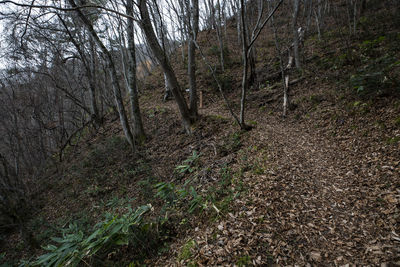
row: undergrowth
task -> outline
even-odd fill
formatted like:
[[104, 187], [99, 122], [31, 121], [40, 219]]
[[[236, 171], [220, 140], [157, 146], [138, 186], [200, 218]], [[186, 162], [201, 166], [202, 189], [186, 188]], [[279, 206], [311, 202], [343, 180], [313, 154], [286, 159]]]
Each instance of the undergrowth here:
[[144, 232], [148, 232], [151, 227], [151, 223], [143, 223], [144, 215], [152, 209], [152, 205], [145, 205], [133, 210], [129, 207], [127, 212], [122, 215], [107, 213], [104, 220], [93, 227], [90, 235], [86, 235], [82, 229], [76, 223], [72, 223], [66, 228], [61, 230], [63, 237], [54, 237], [50, 239], [54, 242], [42, 248], [49, 252], [40, 256], [35, 260], [31, 262], [23, 262], [21, 266], [78, 266], [82, 261], [86, 264], [99, 265], [101, 261], [110, 251], [122, 246], [143, 247], [144, 239], [143, 241]]

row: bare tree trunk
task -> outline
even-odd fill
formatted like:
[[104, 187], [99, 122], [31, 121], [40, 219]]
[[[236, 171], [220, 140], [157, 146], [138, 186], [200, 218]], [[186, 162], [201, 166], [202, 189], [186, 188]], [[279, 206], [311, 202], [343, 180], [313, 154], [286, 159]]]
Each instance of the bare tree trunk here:
[[238, 40], [238, 44], [241, 44], [241, 26], [240, 11], [239, 13], [240, 8], [239, 5], [238, 0], [233, 0], [234, 5], [235, 9], [236, 17], [237, 36]]
[[[199, 17], [199, 4], [198, 0], [192, 0], [192, 6], [189, 5], [187, 8], [187, 14], [189, 30], [188, 53], [188, 70], [190, 90], [190, 113], [193, 118], [197, 118], [198, 114], [198, 104], [196, 82], [196, 75], [195, 46], [195, 42], [197, 38], [198, 31]], [[193, 23], [192, 25], [191, 20]]]
[[164, 76], [164, 94], [163, 101], [166, 101], [170, 99], [171, 97], [171, 91], [169, 85], [168, 79], [166, 74], [164, 72], [163, 78]]
[[90, 66], [90, 70], [87, 71], [91, 74], [88, 78], [89, 78], [90, 97], [92, 110], [92, 117], [94, 117], [94, 120], [97, 126], [101, 124], [101, 115], [100, 115], [97, 103], [97, 97], [96, 93], [97, 89], [96, 84], [96, 55], [95, 44], [93, 39], [94, 38], [90, 36]]
[[305, 31], [308, 35], [309, 30], [310, 30], [312, 15], [313, 4], [313, 0], [307, 0], [305, 3], [306, 15], [307, 13], [306, 27]]
[[290, 104], [289, 99], [288, 91], [289, 83], [289, 75], [286, 75], [284, 78], [284, 86], [283, 109], [283, 117], [286, 117], [287, 115], [287, 111]]
[[[256, 81], [257, 83], [256, 63], [256, 48], [257, 47], [253, 46], [250, 48], [249, 57], [250, 72], [249, 81], [249, 87], [253, 86]], [[257, 5], [258, 13], [257, 20], [254, 27], [253, 31], [250, 38], [250, 34], [248, 34], [248, 43], [250, 43], [252, 38], [253, 38], [257, 30], [260, 25], [261, 21], [264, 11], [264, 0], [259, 0]], [[247, 32], [250, 33], [250, 29], [247, 29]], [[250, 17], [249, 20], [250, 22]]]
[[[114, 96], [118, 111], [122, 127], [126, 138], [129, 144], [134, 148], [134, 140], [126, 114], [122, 98], [120, 87], [114, 62], [113, 61], [112, 56], [98, 36], [93, 27], [91, 23], [88, 19], [82, 12], [81, 10], [77, 8], [76, 11], [79, 17], [92, 36], [94, 40], [100, 48], [105, 55], [107, 59], [107, 63], [111, 78], [111, 81], [114, 93]], [[77, 6], [73, 0], [68, 0], [68, 1], [72, 7], [76, 8]]]
[[321, 40], [323, 29], [324, 31], [324, 20], [325, 12], [328, 8], [329, 3], [325, 0], [317, 0], [317, 4], [315, 9], [314, 10], [315, 17], [317, 26], [319, 40]]
[[[279, 64], [281, 72], [281, 76], [283, 88], [284, 97], [283, 98], [283, 117], [286, 117], [289, 104], [290, 104], [289, 99], [288, 91], [289, 81], [289, 77], [286, 73], [283, 63], [282, 51], [278, 40], [277, 30], [274, 24], [274, 20], [275, 19], [271, 18], [271, 25], [273, 29], [276, 50], [278, 54], [279, 58]], [[291, 68], [293, 63], [293, 57], [289, 56], [289, 60], [288, 64], [286, 68]]]
[[[219, 90], [221, 94], [230, 113], [240, 127], [240, 121], [236, 114], [234, 112], [227, 98], [224, 93], [221, 85], [219, 81], [216, 76], [215, 70], [207, 60], [201, 48], [198, 44], [196, 41], [195, 44], [201, 55], [205, 63], [208, 67], [214, 79], [217, 84]], [[202, 95], [199, 96], [202, 97]]]
[[[155, 34], [161, 42], [161, 47], [164, 54], [168, 61], [170, 56], [168, 54], [170, 49], [170, 45], [168, 39], [166, 35], [167, 30], [163, 22], [161, 12], [158, 5], [156, 1], [152, 1], [152, 7], [150, 10], [151, 19], [152, 18], [156, 28]], [[166, 101], [171, 98], [171, 92], [169, 83], [168, 78], [164, 71], [164, 85], [165, 91], [163, 100]], [[181, 32], [182, 36], [186, 36], [186, 24], [182, 22], [181, 27]], [[182, 47], [182, 58], [184, 63], [185, 56], [183, 46]], [[181, 2], [179, 0], [180, 7], [182, 10], [183, 15], [184, 8]], [[177, 10], [177, 14], [179, 14]]]
[[157, 40], [150, 18], [148, 10], [146, 3], [146, 0], [139, 0], [139, 8], [141, 17], [140, 24], [145, 34], [148, 43], [154, 55], [157, 59], [161, 66], [166, 76], [171, 90], [177, 103], [180, 112], [182, 117], [182, 122], [186, 132], [191, 134], [191, 124], [192, 120], [190, 116], [190, 112], [182, 93], [177, 79], [168, 59], [165, 51], [163, 51], [160, 45]]
[[245, 124], [244, 113], [245, 111], [246, 97], [248, 86], [248, 73], [249, 65], [248, 61], [249, 55], [251, 51], [249, 50], [252, 48], [260, 34], [263, 28], [279, 7], [282, 4], [283, 0], [279, 1], [273, 10], [265, 20], [261, 24], [259, 19], [252, 34], [250, 42], [248, 44], [247, 29], [245, 19], [246, 15], [245, 6], [245, 0], [240, 0], [241, 18], [242, 45], [243, 61], [243, 67], [242, 90], [241, 98], [240, 119], [240, 124], [241, 128], [245, 130], [251, 128]]
[[240, 125], [242, 129], [246, 129], [244, 114], [245, 116], [245, 107], [246, 101], [245, 103], [246, 98], [248, 83], [248, 70], [249, 66], [248, 61], [248, 46], [247, 27], [245, 23], [245, 4], [244, 0], [241, 0], [241, 22], [242, 26], [241, 30], [242, 34], [242, 43], [243, 63], [243, 67], [242, 88], [241, 97], [240, 118]]
[[215, 25], [217, 36], [218, 41], [219, 43], [220, 53], [220, 57], [221, 71], [223, 72], [225, 71], [225, 67], [224, 48], [224, 44], [222, 30], [222, 24], [221, 7], [220, 0], [218, 0], [218, 21], [214, 20], [216, 25]]
[[[130, 98], [132, 113], [133, 129], [133, 133], [135, 140], [145, 140], [145, 134], [143, 126], [139, 104], [138, 95], [137, 83], [136, 68], [136, 55], [135, 51], [134, 28], [134, 22], [132, 18], [128, 18], [127, 30], [128, 46], [129, 55], [128, 56], [128, 83], [129, 87], [128, 87]], [[133, 1], [127, 1], [126, 11], [127, 15], [133, 17]]]
[[297, 69], [301, 69], [301, 64], [299, 52], [299, 33], [297, 25], [297, 21], [299, 10], [299, 0], [293, 0], [293, 18], [292, 22], [293, 40], [293, 48], [294, 52], [295, 64]]

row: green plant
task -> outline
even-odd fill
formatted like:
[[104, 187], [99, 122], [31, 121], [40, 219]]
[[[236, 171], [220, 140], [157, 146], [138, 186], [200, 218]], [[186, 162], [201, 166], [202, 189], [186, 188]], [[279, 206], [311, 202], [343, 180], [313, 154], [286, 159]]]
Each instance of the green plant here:
[[191, 257], [192, 257], [192, 249], [196, 246], [196, 242], [194, 240], [190, 239], [184, 244], [181, 250], [181, 251], [178, 256], [178, 261], [182, 261], [187, 260]]
[[0, 267], [11, 267], [15, 265], [11, 263], [7, 261], [6, 262], [5, 256], [6, 258], [6, 253], [4, 252], [2, 253], [0, 253]]
[[373, 40], [366, 40], [362, 42], [359, 46], [362, 53], [366, 56], [374, 56], [375, 50], [375, 48], [378, 48], [381, 44], [381, 43], [385, 41], [385, 36], [379, 36], [379, 37]]
[[156, 197], [158, 197], [162, 199], [168, 203], [166, 204], [172, 205], [177, 199], [176, 188], [175, 184], [167, 182], [162, 182], [158, 183], [154, 186], [156, 190]]
[[155, 117], [156, 114], [163, 114], [167, 112], [167, 110], [165, 108], [158, 106], [157, 107], [149, 109], [148, 111], [147, 109], [147, 113], [150, 118]]
[[133, 198], [120, 198], [117, 196], [116, 196], [112, 198], [104, 205], [108, 207], [114, 208], [122, 206], [126, 206], [128, 203], [133, 201], [135, 199]]
[[184, 174], [187, 173], [191, 173], [195, 170], [195, 166], [197, 163], [200, 156], [200, 152], [199, 154], [196, 150], [194, 150], [192, 155], [182, 162], [182, 164], [177, 166], [175, 169], [178, 173]]
[[188, 213], [192, 213], [198, 209], [204, 210], [207, 206], [207, 202], [205, 202], [202, 196], [197, 193], [193, 186], [188, 187], [188, 183], [179, 188], [172, 183], [162, 182], [155, 185], [157, 191], [156, 196], [159, 197], [165, 201], [167, 205], [171, 207], [175, 206], [179, 204], [188, 204]]
[[257, 121], [253, 121], [252, 120], [248, 121], [248, 124], [252, 126], [256, 126], [258, 124]]
[[189, 213], [193, 213], [195, 210], [200, 209], [202, 210], [207, 208], [207, 202], [205, 202], [202, 196], [197, 194], [197, 193], [193, 186], [192, 185], [189, 189], [189, 193], [191, 197], [191, 199], [189, 202], [189, 210], [188, 208]]
[[394, 145], [398, 143], [399, 141], [400, 143], [400, 136], [397, 136], [387, 139], [387, 143], [390, 145]]
[[354, 110], [358, 111], [362, 114], [365, 114], [369, 112], [370, 110], [370, 105], [367, 103], [360, 101], [355, 101], [353, 104], [353, 106]]
[[261, 175], [265, 173], [265, 172], [264, 168], [257, 163], [254, 163], [253, 166], [252, 171], [253, 169], [253, 174], [257, 175]]
[[85, 236], [84, 232], [74, 223], [70, 224], [68, 228], [62, 230], [62, 238], [51, 238], [55, 243], [59, 244], [58, 246], [50, 244], [43, 248], [49, 252], [39, 257], [32, 264], [32, 266], [76, 266], [82, 261], [87, 262], [93, 256], [102, 251], [106, 251], [113, 246], [128, 245], [133, 243], [132, 238], [135, 234], [135, 231], [140, 231], [144, 214], [151, 210], [151, 205], [146, 205], [138, 208], [134, 211], [130, 208], [128, 212], [122, 216], [107, 214], [105, 220], [95, 225], [92, 232], [89, 236]]
[[251, 263], [251, 259], [249, 255], [246, 255], [239, 257], [236, 264], [240, 267], [249, 266]]

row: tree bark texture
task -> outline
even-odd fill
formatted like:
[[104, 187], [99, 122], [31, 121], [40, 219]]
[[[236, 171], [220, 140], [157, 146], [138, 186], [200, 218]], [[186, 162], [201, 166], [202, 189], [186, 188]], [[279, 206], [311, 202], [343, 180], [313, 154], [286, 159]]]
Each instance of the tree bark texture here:
[[[128, 48], [129, 55], [128, 56], [128, 89], [130, 98], [132, 115], [133, 133], [135, 140], [142, 140], [145, 138], [145, 134], [143, 126], [139, 104], [137, 84], [136, 67], [136, 59], [134, 33], [134, 22], [132, 18], [128, 18], [127, 28]], [[127, 1], [126, 11], [127, 15], [133, 17], [133, 1]]]

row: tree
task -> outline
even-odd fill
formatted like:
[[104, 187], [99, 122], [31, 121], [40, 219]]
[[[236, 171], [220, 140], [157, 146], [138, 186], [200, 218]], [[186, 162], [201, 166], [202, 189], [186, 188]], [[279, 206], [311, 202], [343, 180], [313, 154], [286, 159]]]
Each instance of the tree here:
[[[282, 3], [284, 0], [280, 0], [272, 11], [262, 23], [260, 19], [254, 27], [251, 38], [248, 37], [248, 33], [247, 28], [245, 17], [246, 17], [246, 8], [244, 0], [240, 0], [240, 5], [242, 42], [242, 50], [243, 66], [242, 87], [241, 91], [240, 120], [240, 127], [243, 129], [249, 129], [250, 127], [245, 124], [245, 114], [246, 96], [249, 84], [248, 78], [249, 62], [249, 58], [252, 48], [259, 36], [262, 30]], [[246, 41], [251, 40], [248, 42]]]
[[135, 143], [133, 134], [132, 134], [129, 122], [126, 113], [122, 97], [121, 90], [118, 80], [117, 72], [113, 58], [111, 54], [98, 36], [94, 29], [92, 24], [82, 11], [82, 10], [78, 9], [76, 3], [72, 0], [68, 0], [69, 4], [74, 8], [77, 8], [76, 12], [91, 35], [106, 57], [109, 73], [110, 71], [111, 80], [114, 93], [115, 102], [117, 107], [122, 127], [126, 138], [128, 142], [133, 148]]
[[188, 71], [190, 91], [190, 112], [192, 118], [197, 118], [198, 114], [197, 87], [196, 89], [196, 65], [195, 56], [196, 52], [195, 42], [196, 41], [199, 28], [199, 4], [198, 0], [192, 0], [190, 5], [188, 0], [186, 8], [187, 12], [186, 19], [187, 17], [188, 35], [189, 35], [188, 42]]
[[190, 115], [189, 109], [181, 91], [181, 89], [173, 69], [166, 54], [165, 50], [163, 50], [158, 42], [157, 38], [154, 31], [150, 18], [147, 6], [146, 0], [139, 0], [139, 8], [141, 20], [140, 21], [140, 25], [146, 37], [147, 42], [157, 60], [161, 66], [167, 78], [168, 83], [179, 109], [182, 119], [183, 127], [187, 133], [191, 133], [191, 124], [194, 119]]
[[299, 52], [299, 33], [297, 25], [298, 16], [299, 12], [299, 4], [300, 0], [293, 0], [293, 8], [292, 23], [293, 43], [293, 47], [295, 63], [297, 69], [301, 69], [301, 64]]
[[134, 30], [134, 25], [133, 14], [134, 16], [133, 7], [133, 1], [128, 0], [126, 6], [126, 12], [128, 16], [133, 17], [128, 19], [127, 27], [128, 49], [129, 53], [128, 60], [129, 58], [128, 77], [128, 86], [132, 111], [133, 129], [134, 138], [137, 140], [142, 140], [145, 138], [145, 134], [142, 121], [139, 104], [137, 83], [136, 70], [136, 52]]

